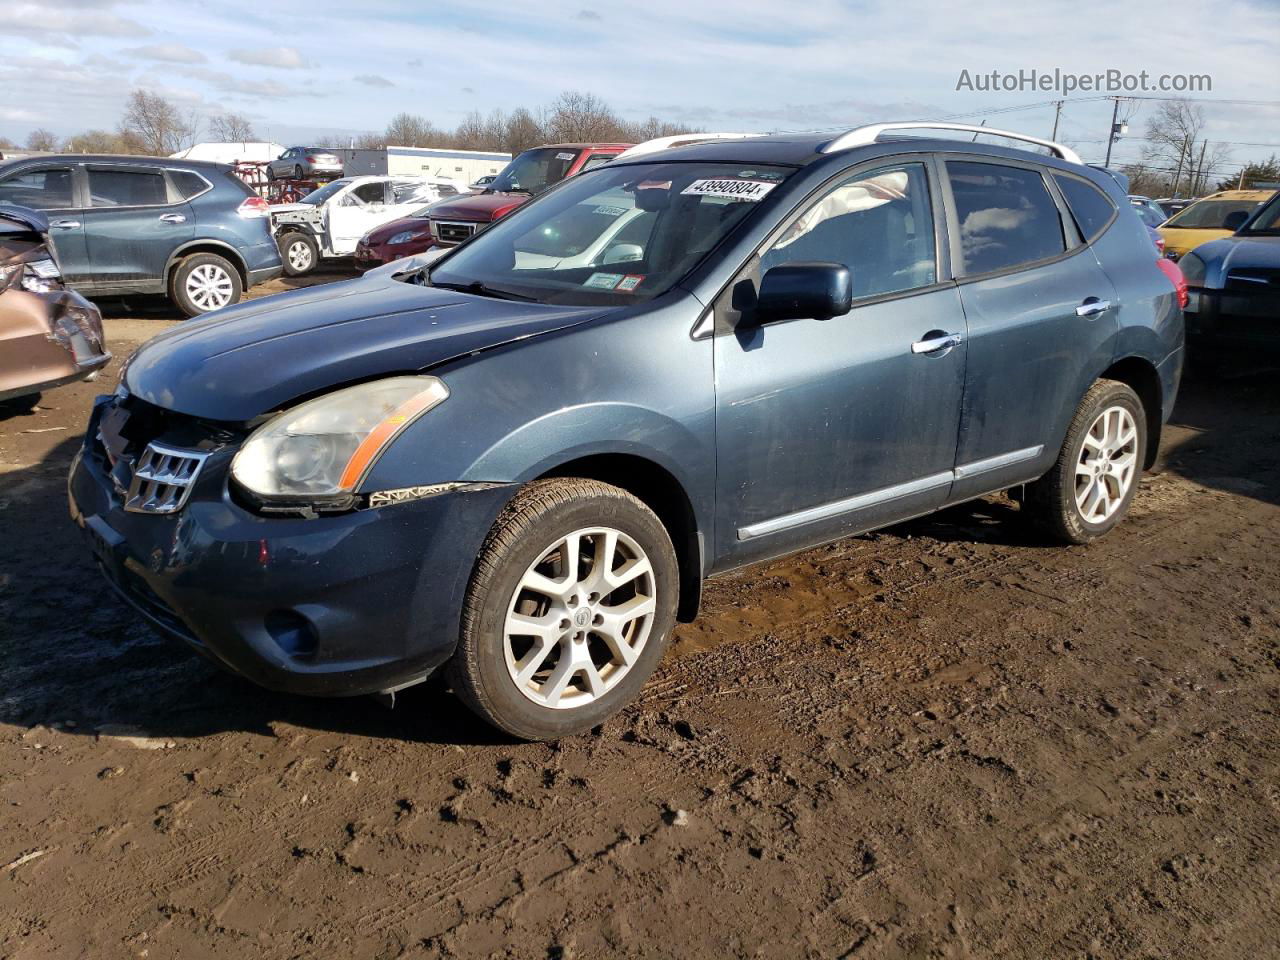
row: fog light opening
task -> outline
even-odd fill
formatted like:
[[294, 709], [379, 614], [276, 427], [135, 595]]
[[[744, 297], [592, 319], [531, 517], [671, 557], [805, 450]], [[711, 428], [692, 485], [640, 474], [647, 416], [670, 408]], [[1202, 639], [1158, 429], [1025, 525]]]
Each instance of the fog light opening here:
[[318, 637], [315, 627], [307, 618], [292, 610], [278, 610], [268, 613], [264, 619], [264, 627], [281, 650], [293, 659], [310, 659], [315, 656], [318, 646]]

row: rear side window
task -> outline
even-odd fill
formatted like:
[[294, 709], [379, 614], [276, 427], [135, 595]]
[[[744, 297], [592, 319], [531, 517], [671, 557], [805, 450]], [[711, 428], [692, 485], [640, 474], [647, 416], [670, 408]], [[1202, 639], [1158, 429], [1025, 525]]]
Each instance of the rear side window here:
[[96, 169], [88, 170], [91, 207], [108, 207], [167, 204], [168, 198], [163, 175], [159, 171], [151, 172]]
[[170, 178], [181, 197], [185, 200], [190, 199], [210, 188], [204, 178], [190, 171], [177, 171], [171, 170], [169, 174]]
[[996, 164], [949, 160], [946, 164], [960, 228], [964, 275], [973, 275], [1008, 269], [1057, 255], [1065, 251], [1064, 231], [1059, 210], [1040, 173], [1031, 169]]
[[1109, 197], [1095, 186], [1077, 178], [1054, 174], [1054, 180], [1063, 194], [1082, 236], [1090, 243], [1097, 238], [1110, 223], [1116, 209]]
[[0, 202], [8, 202], [36, 209], [52, 209], [69, 208], [73, 206], [72, 172], [70, 168], [60, 167], [28, 170], [0, 181]]

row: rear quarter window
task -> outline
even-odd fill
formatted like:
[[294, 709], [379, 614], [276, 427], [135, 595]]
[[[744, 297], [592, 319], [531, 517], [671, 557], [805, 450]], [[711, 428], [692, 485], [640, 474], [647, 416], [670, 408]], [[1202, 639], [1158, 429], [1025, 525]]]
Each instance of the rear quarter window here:
[[209, 189], [210, 185], [203, 177], [191, 171], [171, 170], [169, 174], [172, 182], [178, 193], [184, 200], [188, 200]]
[[1093, 185], [1074, 177], [1054, 174], [1054, 179], [1062, 193], [1081, 233], [1087, 242], [1092, 242], [1109, 226], [1116, 212], [1116, 206], [1106, 194]]
[[947, 161], [946, 166], [960, 228], [964, 275], [982, 274], [1009, 269], [1061, 254], [1066, 250], [1061, 214], [1040, 173], [1034, 169], [981, 162]]

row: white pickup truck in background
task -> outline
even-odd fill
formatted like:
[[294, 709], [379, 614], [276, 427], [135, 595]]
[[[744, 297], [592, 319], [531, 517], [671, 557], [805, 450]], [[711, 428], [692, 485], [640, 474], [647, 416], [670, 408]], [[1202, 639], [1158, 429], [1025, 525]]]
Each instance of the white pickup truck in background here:
[[287, 276], [299, 276], [311, 272], [322, 258], [344, 257], [352, 254], [360, 238], [377, 226], [408, 215], [428, 204], [464, 192], [465, 188], [450, 179], [435, 176], [371, 175], [338, 179], [322, 186], [297, 203], [275, 204], [269, 208], [273, 233], [279, 246]]

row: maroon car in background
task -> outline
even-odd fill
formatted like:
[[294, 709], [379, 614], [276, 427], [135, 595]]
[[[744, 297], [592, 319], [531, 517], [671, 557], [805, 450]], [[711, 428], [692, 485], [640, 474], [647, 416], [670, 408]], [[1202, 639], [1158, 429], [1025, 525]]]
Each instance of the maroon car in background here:
[[608, 162], [633, 145], [624, 143], [577, 143], [547, 145], [525, 151], [514, 158], [485, 190], [432, 204], [413, 215], [378, 227], [361, 239], [354, 254], [356, 267], [364, 270], [438, 246], [454, 246], [562, 180]]

